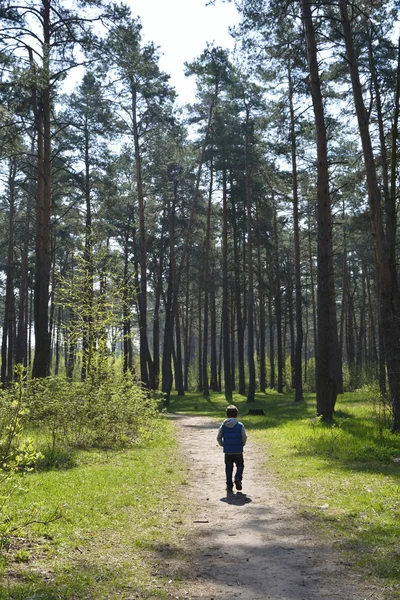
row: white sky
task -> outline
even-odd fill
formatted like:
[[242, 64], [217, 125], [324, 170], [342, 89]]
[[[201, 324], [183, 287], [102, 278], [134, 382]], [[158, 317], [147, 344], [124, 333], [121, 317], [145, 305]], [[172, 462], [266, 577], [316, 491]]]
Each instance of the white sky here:
[[124, 0], [130, 6], [134, 17], [140, 16], [143, 27], [142, 32], [144, 41], [152, 41], [159, 47], [162, 54], [160, 61], [160, 68], [171, 76], [170, 82], [179, 94], [178, 100], [180, 104], [194, 101], [195, 85], [194, 77], [186, 78], [184, 74], [184, 62], [189, 62], [200, 55], [205, 48], [207, 42], [214, 42], [217, 46], [233, 49], [234, 42], [228, 31], [228, 27], [235, 25], [239, 22], [239, 16], [233, 4], [217, 0], [216, 6], [206, 6], [206, 0]]

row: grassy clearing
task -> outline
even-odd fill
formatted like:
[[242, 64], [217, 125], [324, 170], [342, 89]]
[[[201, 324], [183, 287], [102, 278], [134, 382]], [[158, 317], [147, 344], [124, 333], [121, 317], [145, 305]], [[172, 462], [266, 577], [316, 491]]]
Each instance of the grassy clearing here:
[[[382, 426], [382, 414], [366, 392], [348, 393], [339, 397], [335, 423], [331, 426], [322, 425], [315, 417], [315, 396], [308, 395], [304, 404], [294, 404], [292, 395], [277, 394], [272, 392], [267, 394], [259, 394], [250, 408], [264, 408], [265, 416], [247, 416], [249, 407], [244, 398], [237, 395], [233, 400], [250, 435], [266, 448], [263, 458], [277, 475], [277, 481], [289, 500], [320, 534], [329, 536], [336, 547], [345, 553], [349, 562], [363, 568], [372, 575], [381, 579], [391, 600], [400, 599], [400, 491], [399, 487], [400, 467], [400, 436], [394, 436]], [[222, 394], [213, 394], [210, 400], [194, 394], [181, 398], [173, 398], [172, 411], [207, 415], [223, 419], [226, 403]]]
[[161, 420], [152, 440], [121, 450], [94, 450], [74, 453], [75, 467], [63, 470], [52, 470], [25, 475], [12, 498], [8, 509], [18, 516], [18, 521], [44, 521], [48, 515], [60, 512], [62, 517], [46, 525], [35, 523], [15, 531], [3, 548], [1, 568], [0, 600], [26, 600], [87, 599], [170, 598], [182, 552], [181, 543], [186, 507], [182, 499], [182, 487], [185, 483], [186, 470], [179, 457], [173, 436], [172, 425], [168, 420]]

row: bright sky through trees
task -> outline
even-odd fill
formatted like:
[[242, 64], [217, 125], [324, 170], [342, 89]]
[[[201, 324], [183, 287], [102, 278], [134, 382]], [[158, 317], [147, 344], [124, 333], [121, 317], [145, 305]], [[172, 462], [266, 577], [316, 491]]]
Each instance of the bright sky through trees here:
[[171, 76], [171, 84], [177, 89], [180, 103], [192, 102], [194, 98], [195, 84], [194, 78], [185, 78], [184, 73], [184, 62], [193, 60], [205, 49], [207, 41], [226, 48], [233, 48], [234, 42], [228, 31], [229, 27], [236, 25], [239, 21], [239, 15], [232, 3], [223, 3], [219, 0], [215, 6], [206, 6], [206, 0], [128, 0], [127, 3], [131, 8], [133, 16], [140, 16], [143, 26], [143, 37], [145, 41], [152, 41], [159, 47], [162, 54], [160, 62], [160, 67]]

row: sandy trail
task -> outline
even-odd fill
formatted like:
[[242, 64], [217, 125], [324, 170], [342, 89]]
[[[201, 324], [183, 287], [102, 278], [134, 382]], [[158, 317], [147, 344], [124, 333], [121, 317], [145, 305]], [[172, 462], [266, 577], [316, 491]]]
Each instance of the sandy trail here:
[[286, 505], [271, 476], [263, 466], [261, 452], [250, 436], [245, 449], [245, 467], [242, 493], [226, 494], [222, 448], [217, 445], [216, 436], [219, 423], [206, 417], [170, 415], [177, 428], [181, 447], [188, 464], [188, 492], [196, 509], [191, 519], [192, 525], [187, 541], [188, 556], [193, 557], [192, 578], [184, 583], [177, 598], [227, 600], [236, 599], [251, 600], [382, 600], [379, 590], [365, 583], [362, 576], [344, 564], [331, 547], [313, 538], [305, 524], [292, 508]]

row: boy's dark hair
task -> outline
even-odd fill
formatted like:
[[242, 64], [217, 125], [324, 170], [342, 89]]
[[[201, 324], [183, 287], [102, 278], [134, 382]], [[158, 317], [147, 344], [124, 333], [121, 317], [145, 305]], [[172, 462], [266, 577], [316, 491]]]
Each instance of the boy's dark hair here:
[[234, 405], [229, 405], [226, 409], [226, 417], [229, 418], [237, 418], [238, 414], [238, 410], [236, 406]]

